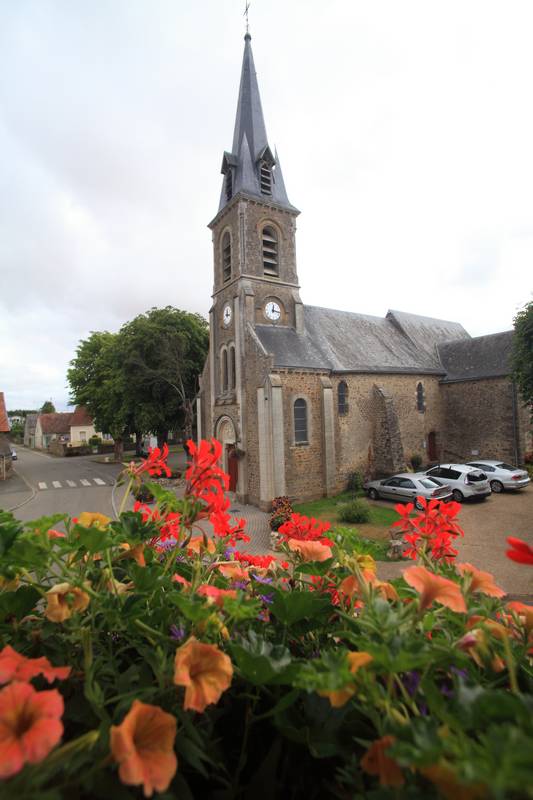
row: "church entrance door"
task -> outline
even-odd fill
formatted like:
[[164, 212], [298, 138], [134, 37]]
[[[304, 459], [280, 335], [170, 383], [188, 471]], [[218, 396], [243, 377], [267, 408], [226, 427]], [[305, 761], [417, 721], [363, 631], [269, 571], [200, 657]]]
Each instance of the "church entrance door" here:
[[437, 432], [433, 431], [428, 434], [428, 450], [427, 448], [428, 456], [428, 461], [432, 462], [437, 460], [437, 450], [436, 433]]
[[237, 488], [238, 478], [238, 457], [234, 445], [226, 445], [226, 462], [228, 466], [229, 482], [229, 492], [235, 492]]

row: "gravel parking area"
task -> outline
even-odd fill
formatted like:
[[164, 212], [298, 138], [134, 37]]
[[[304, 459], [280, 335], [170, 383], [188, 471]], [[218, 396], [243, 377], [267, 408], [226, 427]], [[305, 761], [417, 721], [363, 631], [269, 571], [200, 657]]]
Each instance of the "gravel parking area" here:
[[[464, 538], [459, 541], [459, 548], [458, 562], [468, 562], [479, 568], [492, 573], [500, 586], [511, 595], [519, 597], [529, 597], [533, 600], [533, 567], [516, 563], [506, 558], [506, 537], [511, 536], [523, 539], [533, 546], [533, 486], [529, 485], [526, 489], [491, 496], [484, 501], [464, 501], [458, 520], [465, 532]], [[388, 578], [398, 576], [408, 563], [403, 561], [388, 564], [384, 563], [379, 565], [380, 576]]]

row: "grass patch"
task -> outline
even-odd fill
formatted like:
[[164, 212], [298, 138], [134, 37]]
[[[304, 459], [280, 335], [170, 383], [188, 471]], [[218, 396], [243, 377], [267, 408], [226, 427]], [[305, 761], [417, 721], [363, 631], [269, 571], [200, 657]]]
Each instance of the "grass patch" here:
[[[295, 512], [306, 516], [329, 521], [333, 524], [341, 521], [339, 518], [339, 511], [341, 506], [352, 501], [354, 495], [346, 492], [334, 497], [325, 498], [321, 498], [317, 500], [296, 505], [293, 507]], [[397, 513], [392, 506], [390, 508], [373, 505], [370, 506], [370, 517], [367, 523], [359, 523], [366, 526], [390, 528], [393, 522], [397, 521], [399, 518]]]
[[336, 526], [331, 537], [345, 552], [372, 556], [377, 561], [386, 561], [390, 560], [387, 555], [389, 548], [389, 540], [385, 540], [373, 539], [361, 536], [355, 528], [347, 526], [338, 527]]

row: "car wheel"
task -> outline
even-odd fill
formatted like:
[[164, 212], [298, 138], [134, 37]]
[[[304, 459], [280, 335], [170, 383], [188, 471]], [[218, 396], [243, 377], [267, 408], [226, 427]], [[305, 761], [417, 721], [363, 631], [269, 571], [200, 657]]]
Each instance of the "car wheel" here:
[[461, 491], [455, 488], [452, 492], [452, 496], [454, 501], [460, 503], [464, 500], [464, 497]]
[[498, 480], [494, 480], [490, 482], [491, 491], [495, 493], [502, 493], [504, 488], [502, 483]]
[[424, 507], [417, 497], [414, 501], [414, 505], [416, 509], [421, 511], [425, 508]]
[[375, 488], [371, 488], [368, 493], [369, 498], [372, 500], [377, 500], [379, 497], [379, 495]]

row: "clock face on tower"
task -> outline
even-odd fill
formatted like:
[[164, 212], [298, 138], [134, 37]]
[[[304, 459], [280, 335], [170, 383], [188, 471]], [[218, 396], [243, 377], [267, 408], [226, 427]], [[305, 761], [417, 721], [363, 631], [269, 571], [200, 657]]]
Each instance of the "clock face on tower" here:
[[270, 300], [266, 303], [264, 311], [265, 315], [268, 319], [272, 321], [276, 321], [280, 319], [281, 315], [281, 311], [280, 306], [277, 302]]
[[226, 304], [223, 309], [222, 317], [224, 326], [229, 326], [231, 322], [232, 316], [232, 310], [230, 305]]

